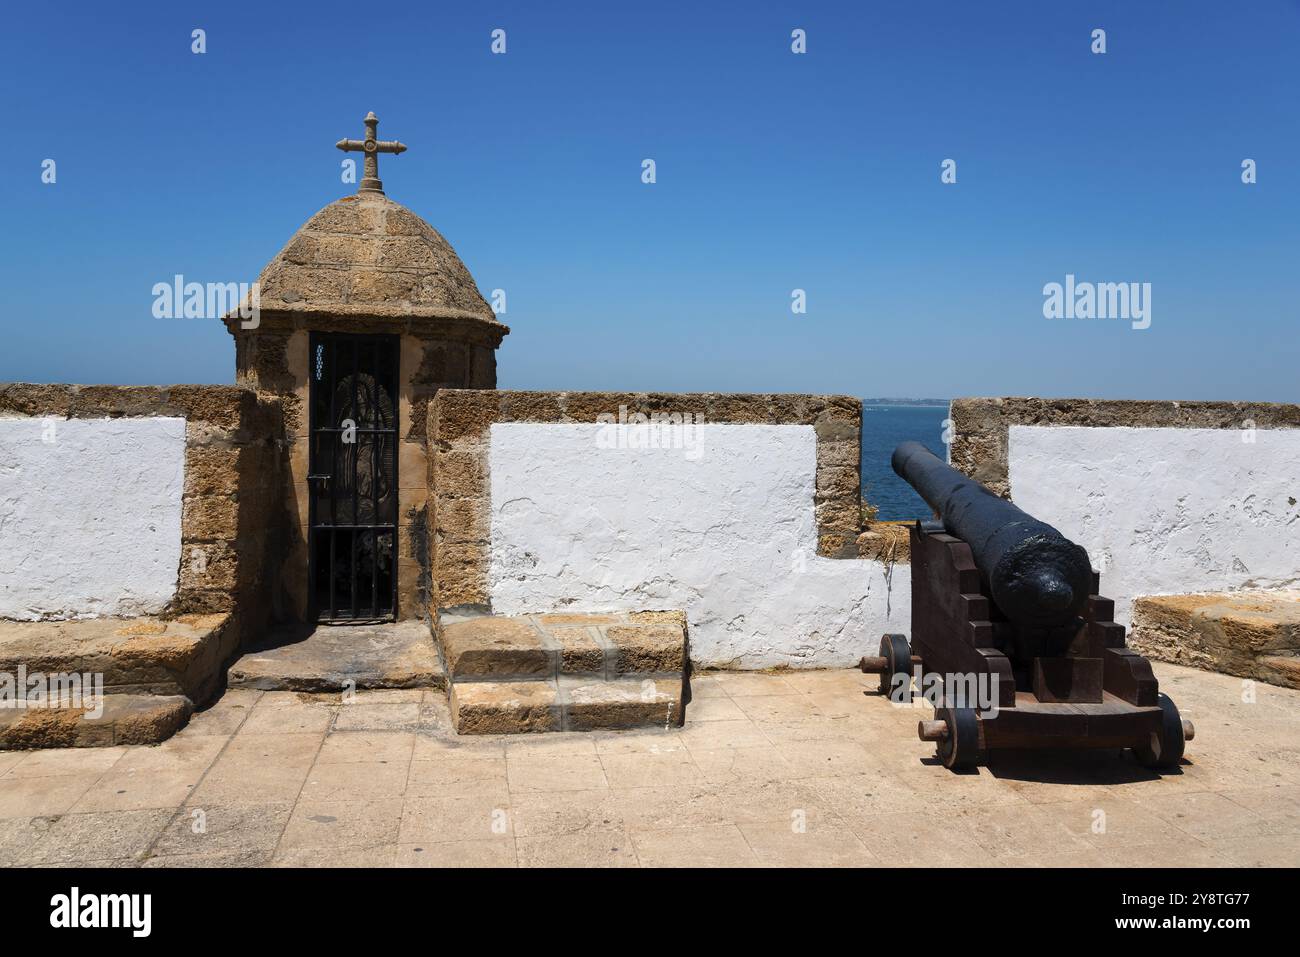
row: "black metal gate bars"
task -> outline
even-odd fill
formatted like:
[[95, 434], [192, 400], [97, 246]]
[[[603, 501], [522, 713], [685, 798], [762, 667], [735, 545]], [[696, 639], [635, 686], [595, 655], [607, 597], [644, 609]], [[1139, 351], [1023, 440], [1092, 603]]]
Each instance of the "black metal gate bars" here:
[[397, 527], [398, 337], [312, 333], [310, 340], [309, 561], [308, 580], [313, 614], [321, 621], [392, 620], [396, 605]]

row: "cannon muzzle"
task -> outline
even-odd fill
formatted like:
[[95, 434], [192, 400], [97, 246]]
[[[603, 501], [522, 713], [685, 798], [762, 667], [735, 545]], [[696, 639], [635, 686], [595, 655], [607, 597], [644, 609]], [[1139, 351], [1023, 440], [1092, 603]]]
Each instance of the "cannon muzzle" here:
[[1067, 624], [1081, 613], [1091, 591], [1091, 565], [1086, 551], [1051, 526], [1036, 519], [944, 463], [920, 443], [911, 441], [900, 444], [892, 455], [892, 469], [912, 486], [940, 517], [946, 531], [966, 542], [999, 610], [1011, 621], [1030, 628], [1054, 628]]

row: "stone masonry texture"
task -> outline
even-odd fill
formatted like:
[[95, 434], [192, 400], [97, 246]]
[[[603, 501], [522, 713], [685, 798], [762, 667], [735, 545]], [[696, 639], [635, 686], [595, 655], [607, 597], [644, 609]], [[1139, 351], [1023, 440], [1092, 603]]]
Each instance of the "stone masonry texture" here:
[[1300, 689], [1300, 590], [1281, 590], [1159, 596], [1140, 598], [1135, 603], [1131, 646], [1148, 657]]

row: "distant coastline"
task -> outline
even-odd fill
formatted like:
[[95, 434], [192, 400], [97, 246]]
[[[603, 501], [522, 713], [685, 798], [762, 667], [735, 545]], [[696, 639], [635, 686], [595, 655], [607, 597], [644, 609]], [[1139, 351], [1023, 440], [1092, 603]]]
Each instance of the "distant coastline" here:
[[898, 406], [921, 407], [947, 407], [950, 403], [949, 399], [927, 398], [863, 398], [862, 403], [867, 406]]

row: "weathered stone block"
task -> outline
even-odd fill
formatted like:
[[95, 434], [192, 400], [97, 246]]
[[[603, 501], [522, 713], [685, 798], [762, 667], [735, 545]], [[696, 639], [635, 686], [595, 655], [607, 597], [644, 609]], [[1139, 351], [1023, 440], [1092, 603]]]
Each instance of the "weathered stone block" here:
[[814, 426], [819, 444], [826, 442], [841, 442], [858, 443], [860, 435], [860, 428], [858, 424], [850, 420], [835, 418], [826, 418], [818, 421]]
[[851, 440], [828, 441], [818, 440], [816, 454], [816, 463], [818, 471], [829, 468], [845, 468], [852, 467], [856, 468], [860, 466], [861, 447], [856, 436]]
[[459, 734], [504, 734], [542, 732], [560, 730], [561, 724], [557, 690], [554, 681], [498, 682], [480, 681], [453, 683], [450, 699], [453, 724]]
[[239, 502], [234, 495], [196, 495], [184, 497], [182, 517], [183, 538], [188, 544], [234, 539], [239, 535]]
[[856, 537], [850, 533], [838, 533], [836, 534], [823, 534], [818, 537], [817, 554], [824, 557], [844, 559], [860, 558], [856, 545]]
[[430, 419], [431, 435], [439, 442], [451, 442], [465, 438], [477, 438], [482, 436], [498, 415], [499, 396], [494, 392], [462, 390], [440, 390], [431, 406]]
[[564, 414], [572, 421], [582, 423], [595, 423], [601, 420], [601, 416], [619, 416], [620, 405], [629, 405], [628, 415], [640, 411], [639, 397], [634, 394], [579, 391], [564, 393]]
[[859, 468], [856, 464], [847, 466], [833, 466], [819, 467], [816, 471], [816, 495], [822, 498], [841, 498], [847, 501], [856, 500], [860, 493], [860, 477]]
[[186, 419], [198, 419], [221, 428], [233, 431], [240, 429], [246, 416], [251, 415], [256, 405], [256, 397], [250, 391], [234, 387], [195, 385], [177, 385], [166, 388], [166, 401], [184, 411]]
[[680, 627], [684, 634], [688, 625], [685, 612], [678, 610], [648, 610], [629, 613], [627, 617], [630, 622], [639, 623], [671, 624]]
[[[75, 417], [103, 417], [175, 414], [182, 410], [175, 408], [167, 408], [166, 393], [159, 387], [96, 385], [73, 386], [72, 401], [69, 415]], [[232, 390], [221, 387], [207, 387], [197, 386], [193, 389], [208, 389], [219, 392]], [[236, 407], [234, 424], [220, 423], [225, 427], [234, 428], [237, 423], [238, 411]], [[228, 396], [217, 405], [229, 407]], [[200, 413], [196, 418], [209, 418]]]
[[111, 693], [183, 694], [201, 702], [215, 689], [226, 655], [234, 649], [234, 636], [229, 615], [219, 614], [175, 618], [97, 619], [62, 622], [0, 622], [0, 672], [14, 673], [21, 665], [33, 672], [102, 675], [104, 686]]
[[398, 540], [397, 544], [399, 560], [410, 561], [423, 566], [429, 566], [429, 550], [426, 525], [422, 520], [409, 524], [399, 525], [397, 530]]
[[370, 301], [399, 301], [411, 298], [419, 282], [419, 277], [413, 273], [399, 272], [367, 272], [350, 274], [346, 295], [349, 300]]
[[617, 673], [624, 674], [682, 672], [685, 660], [685, 634], [682, 627], [674, 623], [663, 621], [623, 625], [610, 625], [603, 628], [607, 641], [615, 648]]
[[872, 524], [868, 529], [855, 538], [855, 547], [858, 557], [886, 562], [903, 563], [910, 563], [910, 540], [909, 523], [896, 523], [878, 522]]
[[540, 632], [525, 619], [517, 619], [486, 616], [444, 625], [439, 634], [450, 678], [454, 681], [476, 677], [495, 677], [505, 679], [522, 676], [553, 677], [556, 673], [558, 650], [547, 646]]
[[841, 498], [837, 498], [815, 502], [815, 522], [821, 534], [858, 532], [861, 524], [860, 510], [856, 501], [847, 501]]
[[0, 749], [62, 748], [84, 746], [109, 746], [113, 744], [111, 728], [85, 721], [85, 709], [76, 708], [37, 708], [33, 709], [0, 709]]
[[379, 248], [379, 265], [385, 267], [422, 270], [431, 270], [436, 268], [439, 264], [432, 248], [415, 237], [398, 237], [383, 241]]
[[669, 727], [681, 725], [684, 717], [683, 688], [681, 678], [655, 680], [647, 678], [626, 680], [575, 683], [561, 682], [565, 731], [582, 731], [643, 727]]
[[193, 710], [191, 701], [183, 696], [115, 696], [108, 699], [115, 708], [106, 707], [103, 719], [111, 724], [113, 745], [129, 745], [156, 744], [169, 738], [186, 724]]
[[497, 373], [495, 346], [476, 345], [474, 351], [470, 378], [466, 386], [473, 389], [495, 389], [497, 382]]
[[468, 386], [472, 347], [465, 342], [439, 339], [423, 343], [417, 367], [411, 376], [411, 384], [417, 391], [423, 389], [429, 397], [440, 388], [462, 389]]
[[1293, 687], [1300, 687], [1300, 590], [1143, 597], [1135, 600], [1130, 646], [1148, 657]]
[[186, 448], [184, 491], [186, 495], [231, 495], [238, 491], [240, 486], [240, 450], [236, 447], [190, 444]]
[[439, 607], [453, 607], [461, 605], [482, 605], [488, 603], [487, 576], [488, 550], [484, 544], [470, 543], [465, 544], [437, 543], [434, 548], [434, 566], [435, 570], [434, 587], [436, 600]]
[[603, 673], [606, 652], [590, 628], [574, 625], [560, 625], [547, 628], [548, 633], [560, 645], [560, 674], [572, 674]]
[[263, 308], [273, 308], [279, 304], [291, 305], [300, 304], [325, 304], [342, 301], [349, 290], [348, 275], [345, 271], [318, 266], [298, 265], [286, 262], [272, 273], [264, 273], [262, 278], [261, 299]]
[[489, 504], [487, 498], [457, 498], [439, 501], [435, 506], [434, 519], [436, 542], [443, 543], [488, 542], [490, 535], [490, 519]]
[[711, 403], [708, 414], [711, 421], [738, 423], [767, 423], [772, 421], [772, 415], [767, 395], [735, 393], [717, 395]]
[[54, 416], [65, 417], [71, 412], [73, 397], [73, 388], [66, 385], [22, 383], [7, 383], [0, 386], [0, 412], [26, 416]]
[[419, 236], [434, 231], [417, 216], [404, 208], [390, 203], [384, 221], [384, 231], [391, 236]]
[[861, 400], [855, 397], [842, 395], [812, 395], [807, 397], [806, 410], [818, 422], [835, 419], [844, 420], [860, 424], [862, 409]]
[[432, 484], [439, 500], [467, 496], [476, 497], [487, 491], [488, 483], [487, 447], [483, 445], [458, 445], [450, 449], [437, 451], [433, 457], [433, 471]]
[[781, 424], [791, 424], [806, 423], [810, 421], [807, 410], [809, 396], [797, 394], [773, 394], [768, 397], [772, 416], [772, 421]]
[[564, 416], [563, 393], [527, 391], [502, 391], [501, 396], [501, 421], [520, 422], [559, 422]]
[[196, 614], [207, 614], [228, 612], [232, 605], [232, 597], [229, 589], [207, 589], [182, 586], [178, 590], [170, 606], [173, 611]]
[[183, 549], [179, 579], [179, 590], [215, 590], [227, 592], [227, 599], [239, 579], [239, 563], [238, 556], [230, 541], [215, 540], [207, 542], [186, 543]]
[[328, 206], [315, 215], [311, 221], [315, 230], [334, 232], [370, 232], [382, 225], [384, 207], [358, 203], [353, 197], [348, 197], [350, 202], [339, 201]]

